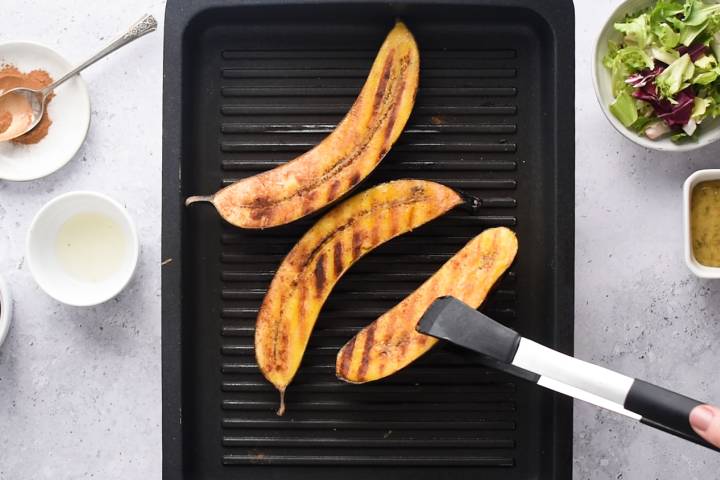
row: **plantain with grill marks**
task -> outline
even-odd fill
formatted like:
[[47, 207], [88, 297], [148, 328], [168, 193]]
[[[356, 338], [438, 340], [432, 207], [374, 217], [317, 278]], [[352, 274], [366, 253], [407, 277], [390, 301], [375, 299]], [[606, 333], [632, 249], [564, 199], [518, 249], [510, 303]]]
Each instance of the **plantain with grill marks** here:
[[339, 351], [336, 361], [336, 375], [342, 380], [352, 383], [363, 383], [383, 378], [400, 370], [425, 353], [437, 343], [437, 339], [416, 332], [415, 328], [422, 315], [436, 298], [451, 295], [476, 308], [483, 302], [493, 286], [512, 263], [517, 251], [517, 240], [515, 234], [507, 228], [501, 227], [486, 230], [468, 243], [421, 286], [397, 305], [362, 330]]
[[398, 180], [378, 185], [352, 197], [328, 212], [303, 236], [286, 257], [278, 269], [267, 292], [257, 318], [255, 337], [255, 351], [258, 364], [263, 374], [281, 392], [281, 404], [278, 414], [282, 415], [284, 408], [283, 396], [286, 388], [296, 374], [320, 310], [335, 284], [351, 265], [371, 250], [397, 236], [418, 227], [443, 214], [463, 202], [462, 198], [450, 188], [434, 182], [419, 180]]
[[347, 114], [332, 133], [311, 150], [289, 162], [268, 171], [236, 182], [209, 196], [193, 196], [186, 199], [186, 206], [198, 202], [211, 202], [226, 221], [240, 228], [259, 229], [286, 224], [318, 210], [345, 194], [367, 177], [381, 161], [404, 129], [414, 105], [419, 81], [419, 51], [413, 35], [402, 22], [398, 22], [388, 35], [378, 53], [362, 90]]

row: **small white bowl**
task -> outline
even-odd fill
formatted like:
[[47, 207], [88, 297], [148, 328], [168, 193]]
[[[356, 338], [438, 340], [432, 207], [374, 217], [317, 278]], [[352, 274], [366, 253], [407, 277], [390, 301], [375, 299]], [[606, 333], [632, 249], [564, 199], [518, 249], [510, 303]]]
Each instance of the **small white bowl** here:
[[2, 345], [8, 333], [11, 322], [13, 305], [10, 291], [8, 286], [1, 276], [0, 278], [0, 346]]
[[[48, 105], [48, 110], [52, 123], [46, 137], [37, 143], [29, 145], [19, 145], [8, 142], [0, 142], [0, 180], [25, 181], [32, 180], [46, 176], [58, 170], [69, 162], [81, 147], [87, 135], [91, 116], [89, 94], [85, 83], [80, 76], [76, 75], [57, 88], [53, 99]], [[72, 69], [71, 64], [50, 48], [31, 42], [0, 43], [0, 65], [9, 64], [24, 72], [40, 69], [47, 71], [55, 81]]]
[[[38, 285], [53, 298], [65, 304], [76, 306], [88, 306], [100, 304], [112, 298], [122, 291], [133, 276], [137, 263], [139, 247], [137, 234], [134, 223], [125, 209], [113, 199], [98, 193], [86, 191], [78, 191], [64, 194], [55, 198], [42, 207], [33, 220], [28, 233], [26, 249], [29, 268]], [[119, 268], [107, 278], [97, 282], [83, 281], [69, 274], [61, 265], [57, 252], [57, 240], [61, 227], [72, 217], [85, 213], [96, 213], [107, 217], [118, 225], [125, 239], [125, 251]]]
[[698, 184], [707, 181], [716, 180], [720, 180], [720, 169], [708, 169], [697, 171], [687, 178], [683, 187], [683, 206], [684, 228], [684, 250], [685, 260], [688, 267], [696, 276], [706, 279], [720, 279], [720, 268], [706, 266], [698, 262], [695, 258], [692, 246], [691, 223], [691, 198], [694, 187]]
[[[652, 140], [627, 128], [610, 112], [609, 107], [614, 100], [610, 71], [603, 64], [603, 59], [608, 50], [608, 40], [621, 42], [622, 34], [614, 29], [614, 23], [622, 21], [626, 15], [635, 13], [655, 4], [657, 0], [628, 0], [621, 3], [611, 15], [596, 39], [594, 58], [591, 62], [593, 83], [597, 99], [604, 114], [616, 130], [631, 141], [646, 148], [661, 151], [676, 152], [691, 151], [713, 143], [720, 139], [720, 118], [706, 120], [702, 123], [700, 132], [697, 140], [676, 144], [667, 135], [657, 140]], [[717, 3], [712, 0], [706, 0], [706, 3]]]

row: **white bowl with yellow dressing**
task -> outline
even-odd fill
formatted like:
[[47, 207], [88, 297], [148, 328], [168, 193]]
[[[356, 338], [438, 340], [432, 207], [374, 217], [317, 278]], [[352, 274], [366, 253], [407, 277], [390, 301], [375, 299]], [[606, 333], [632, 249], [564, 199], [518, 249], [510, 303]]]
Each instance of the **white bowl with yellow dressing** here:
[[684, 231], [685, 259], [688, 267], [697, 277], [709, 279], [720, 279], [720, 169], [707, 169], [695, 172], [685, 181], [683, 190], [684, 202]]
[[137, 233], [133, 222], [125, 209], [113, 199], [98, 193], [86, 191], [78, 191], [61, 195], [48, 202], [36, 215], [30, 227], [27, 240], [27, 258], [30, 270], [40, 287], [53, 298], [65, 304], [76, 306], [89, 306], [102, 303], [112, 298], [125, 288], [135, 272], [139, 249]]

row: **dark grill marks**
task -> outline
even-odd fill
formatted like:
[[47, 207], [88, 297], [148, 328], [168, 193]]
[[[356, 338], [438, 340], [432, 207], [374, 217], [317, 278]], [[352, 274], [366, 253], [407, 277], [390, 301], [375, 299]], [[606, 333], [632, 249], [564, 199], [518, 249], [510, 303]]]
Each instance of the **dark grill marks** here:
[[363, 236], [361, 232], [353, 232], [352, 239], [352, 258], [358, 258], [362, 251], [363, 240]]
[[377, 223], [373, 223], [370, 230], [370, 241], [371, 245], [375, 245], [379, 243], [380, 233], [380, 227], [379, 222]]
[[353, 337], [351, 341], [348, 343], [343, 352], [341, 359], [339, 372], [338, 373], [343, 376], [347, 376], [348, 375], [355, 344], [356, 340], [356, 337]]
[[362, 218], [386, 209], [391, 210], [398, 207], [405, 206], [411, 206], [427, 200], [421, 187], [418, 189], [414, 188], [410, 198], [377, 204], [366, 210], [361, 211], [351, 218], [344, 224], [339, 226], [332, 232], [322, 239], [314, 249], [307, 254], [305, 260], [299, 268], [302, 270], [312, 263], [315, 257], [327, 244], [331, 242], [342, 232], [358, 223]]
[[[404, 356], [406, 353], [408, 345], [409, 347], [410, 340], [409, 338], [405, 336], [397, 343], [397, 346], [399, 350], [400, 356]], [[418, 333], [418, 335], [422, 335], [420, 334]]]
[[[389, 140], [394, 127], [401, 104], [402, 103], [397, 100], [391, 108], [388, 118], [387, 126], [383, 133], [383, 151], [387, 151], [389, 148]], [[399, 92], [396, 96], [396, 98], [401, 98], [405, 91], [408, 82], [402, 75], [400, 78], [400, 87]], [[405, 71], [409, 66], [410, 60], [408, 56], [404, 56], [401, 61], [401, 71]]]
[[389, 233], [388, 231], [389, 236], [394, 237], [400, 230], [399, 225], [399, 215], [395, 215], [391, 214], [389, 219]]
[[[394, 208], [401, 206], [414, 205], [419, 202], [427, 200], [422, 188], [413, 188], [411, 198], [392, 202], [387, 202], [376, 205], [369, 209], [360, 212], [355, 216], [349, 219], [347, 223], [340, 226], [320, 241], [312, 251], [308, 253], [303, 264], [299, 266], [298, 278], [302, 276], [305, 270], [312, 263], [316, 256], [318, 256], [318, 264], [324, 263], [325, 253], [320, 253], [327, 244], [331, 242], [343, 231], [351, 227], [363, 217], [373, 214], [379, 210], [386, 209], [392, 210]], [[288, 286], [287, 293], [281, 297], [282, 304], [279, 316], [273, 320], [276, 326], [281, 322], [285, 315], [285, 304], [284, 300], [291, 295], [294, 290], [298, 287], [299, 283], [296, 279]], [[363, 237], [362, 232], [353, 232], [353, 262], [364, 252], [363, 245]], [[316, 265], [316, 274], [318, 268], [321, 268], [324, 276], [324, 265], [320, 267]], [[323, 277], [323, 284], [326, 278]], [[316, 277], [316, 286], [318, 281]], [[323, 262], [319, 262], [322, 258]], [[377, 227], [373, 229], [376, 231]]]
[[373, 107], [373, 113], [379, 112], [383, 105], [384, 98], [385, 98], [388, 81], [390, 78], [392, 70], [392, 63], [395, 55], [395, 51], [393, 48], [389, 53], [384, 64], [382, 74], [378, 82]]
[[354, 171], [350, 176], [348, 188], [351, 188], [359, 183], [361, 179], [361, 175], [358, 171]]
[[302, 199], [303, 208], [302, 209], [304, 215], [311, 213], [315, 210], [314, 206], [315, 199], [317, 198], [318, 194], [317, 190], [312, 190], [307, 192], [306, 192]]
[[248, 205], [254, 208], [259, 208], [266, 207], [271, 205], [272, 201], [271, 199], [265, 196], [260, 196], [252, 200], [252, 202]]
[[314, 277], [315, 278], [316, 296], [317, 298], [321, 298], [323, 289], [324, 289], [326, 281], [325, 262], [326, 257], [324, 253], [317, 258], [317, 260]]
[[366, 337], [363, 348], [360, 366], [358, 372], [358, 378], [361, 380], [365, 378], [369, 365], [371, 351], [374, 341], [374, 337], [377, 324], [373, 322], [368, 328], [366, 332]]
[[339, 191], [340, 185], [340, 181], [336, 179], [332, 182], [328, 191], [328, 195], [327, 199], [328, 203], [331, 202], [337, 198]]
[[252, 207], [253, 209], [250, 215], [253, 220], [259, 221], [262, 219], [272, 215], [273, 211], [272, 207], [269, 206], [265, 207], [259, 207], [261, 208]]
[[341, 275], [343, 267], [343, 247], [342, 243], [339, 239], [334, 245], [333, 258], [334, 271], [333, 272], [335, 279]]
[[306, 300], [308, 296], [309, 291], [309, 287], [305, 282], [299, 287], [298, 298], [298, 318], [302, 320], [305, 316], [305, 310]]

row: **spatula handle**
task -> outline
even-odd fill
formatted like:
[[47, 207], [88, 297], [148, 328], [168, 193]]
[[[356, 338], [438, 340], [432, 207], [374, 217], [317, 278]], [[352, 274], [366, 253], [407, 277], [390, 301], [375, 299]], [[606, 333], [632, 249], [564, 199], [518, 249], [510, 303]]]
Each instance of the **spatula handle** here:
[[720, 449], [709, 444], [693, 430], [689, 422], [690, 411], [704, 403], [698, 401], [644, 381], [636, 379], [628, 392], [624, 405], [625, 408], [642, 416], [641, 422], [647, 425], [714, 450], [720, 452]]
[[647, 382], [624, 375], [609, 369], [571, 357], [522, 337], [512, 362], [515, 366], [579, 389], [623, 407], [642, 423], [684, 439], [720, 452], [720, 449], [708, 443], [693, 430], [689, 422], [690, 411], [703, 403]]

